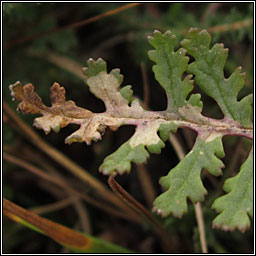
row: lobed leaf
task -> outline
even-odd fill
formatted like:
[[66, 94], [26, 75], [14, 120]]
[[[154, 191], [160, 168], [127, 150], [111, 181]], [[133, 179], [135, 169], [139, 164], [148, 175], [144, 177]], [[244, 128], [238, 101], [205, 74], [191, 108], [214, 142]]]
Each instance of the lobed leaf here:
[[[116, 151], [104, 159], [103, 163], [99, 169], [102, 173], [107, 174], [112, 174], [116, 172], [122, 174], [125, 172], [129, 172], [131, 168], [131, 162], [138, 164], [144, 163], [149, 157], [148, 151], [151, 153], [160, 153], [162, 149], [165, 145], [163, 141], [167, 138], [162, 135], [168, 133], [168, 137], [171, 130], [176, 132], [177, 126], [172, 122], [165, 122], [162, 120], [150, 121], [146, 121], [137, 126], [135, 134], [125, 143]], [[160, 138], [157, 133], [159, 129], [161, 138]], [[163, 136], [163, 140], [161, 139]], [[146, 151], [145, 146], [147, 149]]]
[[234, 177], [230, 178], [225, 181], [223, 189], [228, 193], [221, 197], [216, 199], [212, 206], [219, 214], [213, 221], [213, 228], [220, 228], [227, 231], [232, 231], [236, 228], [243, 232], [250, 227], [250, 220], [248, 215], [253, 216], [253, 152], [252, 149], [247, 159], [243, 164], [239, 173]]
[[170, 171], [168, 175], [160, 179], [160, 184], [167, 190], [154, 200], [154, 209], [159, 215], [166, 216], [171, 213], [177, 217], [181, 217], [187, 210], [187, 198], [189, 198], [195, 203], [199, 201], [203, 201], [207, 192], [202, 183], [200, 175], [203, 168], [207, 169], [213, 175], [217, 176], [222, 174], [221, 169], [224, 166], [222, 162], [218, 157], [224, 157], [224, 153], [221, 138], [222, 140], [222, 135], [218, 134], [208, 134], [208, 136], [204, 135], [204, 139], [198, 136], [194, 146], [192, 149], [178, 165]]
[[189, 39], [184, 39], [181, 43], [182, 45], [195, 60], [189, 65], [187, 71], [195, 75], [195, 80], [197, 84], [205, 93], [213, 98], [217, 102], [223, 113], [226, 119], [230, 119], [236, 121], [243, 127], [252, 127], [251, 116], [252, 95], [248, 95], [241, 100], [237, 101], [238, 94], [244, 85], [244, 78], [245, 74], [241, 72], [241, 67], [238, 67], [231, 75], [228, 79], [225, 78], [223, 70], [228, 54], [228, 49], [224, 49], [224, 44], [215, 44], [210, 50], [209, 48], [211, 37], [209, 33], [205, 30], [200, 31], [197, 29], [189, 29]]
[[90, 58], [87, 62], [87, 66], [89, 67], [84, 67], [83, 70], [84, 75], [85, 73], [86, 79], [86, 80], [91, 77], [96, 76], [98, 73], [103, 72], [107, 72], [107, 66], [105, 61], [100, 58], [96, 61]]
[[34, 86], [30, 83], [23, 86], [19, 81], [14, 84], [10, 85], [11, 94], [14, 99], [22, 101], [18, 106], [18, 110], [24, 113], [35, 114], [40, 114], [44, 117], [35, 118], [34, 122], [34, 126], [39, 129], [43, 129], [47, 135], [53, 129], [56, 133], [62, 128], [73, 122], [74, 119], [81, 120], [88, 120], [92, 116], [92, 112], [88, 110], [78, 107], [72, 100], [66, 101], [65, 93], [65, 89], [55, 82], [50, 89], [50, 97], [52, 105], [51, 107], [47, 107], [42, 101], [40, 97], [34, 92]]
[[80, 125], [80, 128], [65, 139], [66, 143], [70, 144], [74, 142], [85, 142], [89, 144], [93, 141], [100, 140], [107, 126], [114, 130], [123, 125], [128, 124], [137, 126], [135, 133], [128, 142], [110, 156], [106, 158], [99, 170], [105, 174], [108, 174], [129, 172], [131, 167], [131, 162], [138, 163], [144, 163], [149, 156], [148, 151], [152, 153], [160, 153], [164, 143], [161, 138], [157, 134], [161, 124], [169, 124], [171, 129], [177, 129], [174, 123], [170, 124], [171, 123], [158, 113], [143, 110], [137, 99], [131, 101], [132, 95], [131, 85], [126, 86], [120, 89], [120, 85], [123, 79], [118, 69], [114, 69], [108, 75], [106, 71], [106, 62], [101, 59], [95, 61], [91, 59], [87, 62], [89, 66], [83, 70], [87, 77], [86, 82], [89, 86], [92, 93], [93, 93], [105, 103], [106, 111], [102, 113], [94, 113], [90, 111], [76, 106], [73, 101], [66, 101], [65, 94], [65, 89], [56, 83], [50, 88], [50, 96], [52, 103], [52, 107], [50, 108], [44, 105], [40, 98], [34, 91], [34, 86], [30, 84], [23, 86], [19, 82], [9, 87], [12, 92], [12, 96], [17, 100], [22, 100], [18, 108], [25, 113], [38, 113], [44, 116], [35, 119], [34, 124], [37, 128], [43, 129], [47, 134], [51, 129], [57, 132], [63, 127], [71, 123]]
[[131, 168], [131, 162], [133, 162], [137, 164], [140, 164], [146, 161], [149, 156], [149, 154], [143, 145], [140, 145], [133, 147], [129, 144], [129, 141], [128, 141], [121, 146], [113, 153], [105, 158], [103, 163], [102, 164], [99, 169], [103, 174], [107, 175], [112, 174], [118, 172], [116, 173], [122, 174], [126, 172], [129, 172]]
[[183, 75], [187, 68], [189, 59], [186, 55], [185, 57], [186, 51], [182, 48], [174, 52], [174, 45], [177, 37], [170, 32], [172, 31], [168, 31], [163, 34], [156, 30], [153, 35], [153, 37], [149, 37], [149, 43], [157, 50], [151, 50], [148, 54], [150, 59], [157, 63], [153, 66], [153, 70], [155, 74], [156, 79], [165, 90], [167, 95], [168, 101], [168, 105], [167, 110], [170, 112], [178, 113], [178, 108], [187, 105], [186, 99], [189, 93], [193, 88], [193, 80], [191, 80], [192, 76], [188, 75], [182, 80]]
[[[168, 175], [160, 179], [160, 183], [166, 191], [156, 198], [154, 202], [154, 210], [163, 216], [170, 214], [180, 217], [187, 211], [187, 198], [195, 203], [203, 200], [207, 192], [204, 187], [200, 176], [203, 168], [207, 169], [211, 174], [216, 176], [221, 174], [221, 170], [224, 166], [220, 158], [224, 157], [222, 139], [223, 135], [233, 135], [244, 136], [252, 139], [251, 106], [252, 99], [250, 95], [237, 102], [237, 95], [244, 85], [244, 76], [240, 68], [236, 69], [230, 77], [226, 79], [223, 71], [227, 56], [227, 51], [222, 44], [216, 44], [210, 49], [210, 35], [204, 30], [190, 29], [189, 38], [182, 41], [183, 48], [174, 51], [175, 37], [169, 30], [163, 34], [158, 31], [154, 32], [153, 37], [149, 37], [149, 42], [154, 48], [149, 54], [150, 59], [156, 63], [153, 68], [156, 79], [164, 89], [167, 96], [168, 104], [165, 111], [147, 111], [140, 105], [139, 100], [133, 97], [133, 92], [130, 85], [120, 87], [123, 81], [123, 77], [119, 69], [115, 69], [108, 73], [106, 62], [101, 59], [96, 60], [90, 59], [87, 62], [88, 67], [83, 69], [89, 89], [93, 94], [104, 102], [107, 111], [100, 113], [95, 113], [79, 107], [72, 101], [66, 101], [64, 88], [55, 83], [50, 89], [51, 107], [45, 106], [40, 98], [35, 92], [32, 84], [28, 84], [23, 87], [20, 82], [10, 86], [14, 99], [22, 101], [17, 108], [26, 113], [39, 113], [43, 117], [36, 118], [34, 123], [37, 128], [42, 128], [47, 134], [51, 129], [58, 133], [60, 128], [72, 123], [81, 125], [79, 129], [66, 138], [65, 143], [82, 142], [90, 143], [99, 140], [107, 127], [114, 130], [118, 129], [122, 125], [135, 125], [136, 129], [132, 137], [113, 153], [106, 158], [99, 169], [103, 174], [111, 175], [112, 174], [130, 172], [132, 162], [139, 164], [145, 162], [149, 157], [149, 153], [160, 153], [171, 132], [175, 132], [180, 127], [185, 127], [195, 130], [198, 134], [194, 147], [178, 165], [170, 171]], [[244, 175], [251, 164], [248, 160], [242, 167], [238, 178], [229, 179], [224, 188], [229, 194], [219, 199], [214, 203], [214, 207], [221, 213], [214, 222], [214, 226], [226, 229], [238, 228], [244, 230], [249, 225], [244, 206], [232, 208], [236, 217], [230, 220], [229, 210], [224, 207], [234, 199], [239, 204], [243, 186], [247, 186], [245, 181], [239, 190], [233, 186], [246, 179]], [[222, 120], [218, 120], [203, 116], [202, 111], [203, 105], [200, 94], [190, 94], [193, 89], [193, 82], [191, 74], [195, 75], [195, 80], [199, 87], [217, 102], [225, 116]], [[237, 225], [239, 213], [245, 224]], [[190, 64], [187, 53], [194, 58]], [[249, 199], [243, 199], [243, 205], [249, 202]], [[249, 205], [246, 209], [251, 212]]]

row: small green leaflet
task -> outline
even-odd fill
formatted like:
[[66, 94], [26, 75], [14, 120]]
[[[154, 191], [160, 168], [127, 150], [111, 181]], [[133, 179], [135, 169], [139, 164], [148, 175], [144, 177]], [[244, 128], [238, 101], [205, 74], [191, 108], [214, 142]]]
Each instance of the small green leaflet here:
[[202, 183], [200, 175], [202, 168], [206, 169], [212, 174], [216, 176], [221, 175], [221, 168], [225, 166], [223, 164], [218, 157], [223, 157], [224, 153], [220, 134], [215, 137], [209, 134], [206, 140], [203, 139], [198, 136], [194, 146], [192, 149], [178, 165], [170, 171], [168, 175], [160, 179], [160, 184], [168, 190], [158, 196], [154, 203], [154, 208], [157, 213], [163, 216], [167, 216], [171, 213], [177, 217], [181, 217], [185, 211], [187, 213], [187, 196], [195, 203], [199, 201], [203, 201], [207, 192]]
[[243, 164], [239, 173], [234, 177], [230, 178], [225, 181], [223, 189], [228, 193], [220, 198], [216, 199], [212, 206], [216, 211], [221, 213], [213, 220], [213, 227], [220, 228], [224, 230], [231, 231], [237, 228], [243, 232], [250, 227], [250, 220], [248, 216], [253, 217], [253, 161], [253, 152], [252, 149], [247, 159]]

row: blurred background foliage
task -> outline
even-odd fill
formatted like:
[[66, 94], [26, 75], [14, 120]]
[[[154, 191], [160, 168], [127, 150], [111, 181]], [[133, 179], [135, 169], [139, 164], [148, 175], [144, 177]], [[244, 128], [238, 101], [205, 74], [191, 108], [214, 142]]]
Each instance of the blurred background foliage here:
[[[57, 29], [96, 16], [124, 5], [126, 3], [70, 3], [2, 3], [3, 37], [3, 75], [2, 80], [3, 100], [15, 111], [18, 102], [12, 102], [8, 86], [18, 80], [25, 84], [29, 82], [33, 83], [37, 92], [46, 104], [50, 105], [49, 88], [56, 81], [66, 88], [68, 99], [72, 99], [79, 106], [98, 112], [104, 111], [104, 105], [89, 92], [87, 86], [83, 83], [81, 67], [85, 65], [87, 59], [100, 57], [107, 61], [109, 70], [119, 67], [124, 75], [124, 85], [131, 84], [135, 95], [141, 99], [145, 98], [143, 74], [147, 77], [149, 94], [148, 107], [154, 110], [164, 110], [166, 106], [166, 97], [162, 89], [154, 79], [151, 69], [153, 63], [148, 59], [147, 52], [151, 48], [146, 38], [156, 29], [164, 32], [169, 29], [175, 33], [179, 41], [183, 39], [191, 26], [206, 29], [212, 34], [212, 43], [221, 42], [229, 49], [229, 55], [224, 71], [226, 76], [230, 75], [237, 66], [242, 66], [246, 74], [245, 86], [239, 94], [239, 98], [252, 92], [253, 76], [253, 3], [144, 3], [137, 6], [97, 20], [86, 25], [67, 29]], [[134, 127], [122, 127], [116, 132], [107, 131], [102, 141], [89, 146], [82, 144], [65, 145], [63, 139], [78, 127], [68, 126], [61, 130], [58, 135], [51, 133], [45, 137], [42, 131], [34, 130], [44, 140], [58, 149], [71, 159], [88, 170], [101, 181], [106, 184], [106, 178], [98, 173], [97, 168], [106, 156], [118, 148], [134, 131]], [[93, 234], [140, 252], [157, 253], [164, 252], [156, 236], [149, 232], [149, 226], [142, 227], [116, 218], [86, 203], [86, 209]], [[3, 169], [3, 188], [4, 196], [26, 208], [49, 204], [65, 198], [65, 194], [27, 171], [4, 160]], [[251, 253], [253, 249], [253, 229], [243, 234], [236, 231], [229, 233], [211, 229], [211, 222], [217, 214], [209, 209], [214, 199], [223, 193], [222, 186], [225, 179], [212, 177], [203, 171], [203, 181], [209, 192], [207, 199], [202, 205], [204, 214], [209, 252], [216, 253]], [[5, 253], [57, 253], [65, 251], [53, 241], [20, 226], [4, 218], [3, 243]], [[5, 151], [35, 164], [44, 162], [53, 165], [64, 178], [73, 180], [74, 186], [85, 186], [82, 182], [74, 178], [61, 167], [42, 153], [11, 126], [8, 117], [3, 112], [3, 147]], [[192, 204], [188, 212], [181, 220], [169, 217], [161, 221], [171, 233], [179, 248], [178, 252], [195, 253], [201, 252], [194, 212]], [[153, 185], [154, 194], [160, 194], [161, 188], [157, 181], [180, 161], [171, 145], [167, 144], [161, 155], [152, 155], [145, 167]], [[226, 152], [224, 178], [232, 176], [239, 170], [241, 164], [246, 158], [251, 142], [243, 138], [230, 137], [224, 139]], [[118, 180], [126, 190], [140, 202], [147, 206], [147, 194], [136, 171], [137, 167], [133, 166], [132, 174], [118, 177]], [[81, 225], [73, 207], [69, 205], [57, 211], [47, 212], [44, 216], [81, 231]], [[203, 94], [204, 106], [203, 114], [219, 118], [223, 117], [219, 109], [211, 99]], [[195, 136], [193, 132], [179, 129], [177, 137], [187, 153], [192, 146]], [[31, 127], [35, 116], [18, 114], [20, 118]], [[56, 32], [40, 34], [56, 28]], [[146, 208], [151, 209], [150, 203]], [[234, 153], [237, 157], [234, 162]]]

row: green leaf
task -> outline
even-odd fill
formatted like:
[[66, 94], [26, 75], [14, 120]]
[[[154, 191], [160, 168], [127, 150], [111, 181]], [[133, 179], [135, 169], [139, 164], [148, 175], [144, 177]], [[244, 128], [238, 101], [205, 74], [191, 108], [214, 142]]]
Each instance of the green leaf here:
[[231, 231], [237, 228], [238, 229], [243, 232], [250, 227], [250, 220], [248, 215], [253, 216], [253, 153], [252, 149], [247, 159], [243, 164], [239, 173], [234, 177], [230, 178], [225, 181], [223, 189], [228, 193], [221, 197], [216, 199], [212, 206], [216, 211], [220, 213], [213, 221], [213, 227], [218, 228], [225, 230]]
[[86, 75], [87, 79], [91, 77], [95, 76], [102, 71], [107, 72], [107, 65], [105, 61], [102, 59], [100, 58], [96, 61], [92, 60], [94, 59], [89, 59], [87, 62], [87, 66], [89, 67], [84, 67], [83, 69], [83, 73]]
[[104, 159], [103, 163], [99, 169], [102, 173], [106, 174], [110, 174], [117, 173], [122, 174], [125, 172], [130, 172], [131, 166], [131, 161], [137, 164], [141, 164], [146, 161], [149, 156], [148, 150], [151, 153], [161, 153], [161, 149], [165, 146], [164, 142], [160, 139], [157, 133], [158, 130], [161, 130], [161, 134], [168, 129], [169, 133], [171, 129], [173, 131], [177, 129], [177, 127], [174, 123], [170, 123], [166, 124], [160, 128], [160, 126], [163, 121], [159, 120], [153, 121], [154, 122], [145, 120], [141, 125], [138, 125], [136, 131], [133, 136], [116, 151]]
[[203, 168], [207, 169], [213, 175], [217, 176], [222, 174], [221, 169], [224, 166], [222, 162], [218, 157], [224, 157], [224, 153], [222, 143], [222, 136], [218, 134], [209, 134], [203, 138], [198, 137], [194, 146], [190, 152], [186, 156], [177, 166], [170, 171], [168, 175], [160, 179], [160, 184], [167, 190], [154, 200], [154, 210], [162, 216], [166, 216], [171, 213], [177, 217], [181, 217], [187, 210], [187, 198], [190, 198], [192, 202], [203, 201], [207, 192], [202, 183], [200, 175]]
[[103, 163], [102, 164], [99, 169], [103, 174], [107, 175], [111, 174], [116, 173], [122, 174], [126, 172], [129, 172], [131, 168], [131, 161], [132, 161], [137, 164], [140, 164], [146, 161], [146, 160], [149, 156], [149, 154], [143, 145], [139, 145], [135, 147], [130, 146], [129, 141], [125, 143], [120, 147], [113, 153], [105, 158]]
[[189, 29], [189, 39], [184, 39], [181, 43], [182, 45], [195, 60], [189, 65], [187, 71], [195, 75], [195, 81], [200, 88], [207, 94], [213, 98], [218, 104], [226, 118], [236, 121], [244, 127], [251, 127], [251, 111], [252, 95], [248, 95], [241, 100], [237, 101], [238, 92], [244, 87], [244, 78], [245, 74], [241, 72], [241, 67], [238, 67], [231, 75], [228, 79], [225, 78], [223, 70], [228, 54], [228, 49], [224, 49], [224, 44], [215, 44], [210, 50], [209, 48], [211, 37], [206, 30], [199, 31], [198, 29]]
[[[244, 97], [241, 101], [237, 101], [238, 94], [244, 85], [244, 75], [238, 67], [227, 80], [224, 76], [224, 67], [227, 57], [227, 51], [222, 44], [216, 44], [210, 49], [211, 36], [204, 30], [190, 29], [189, 38], [182, 41], [182, 47], [175, 52], [176, 37], [169, 31], [163, 34], [158, 31], [154, 32], [153, 37], [149, 37], [149, 42], [154, 48], [149, 54], [150, 59], [156, 63], [153, 68], [156, 79], [164, 89], [168, 100], [166, 110], [162, 111], [150, 111], [143, 109], [138, 99], [133, 99], [133, 93], [130, 85], [122, 87], [123, 77], [117, 68], [108, 73], [106, 62], [101, 59], [96, 60], [88, 59], [88, 67], [84, 68], [87, 83], [92, 93], [104, 102], [107, 111], [100, 113], [95, 113], [77, 106], [71, 101], [66, 101], [64, 88], [55, 83], [50, 89], [51, 93], [52, 108], [45, 106], [38, 95], [34, 91], [33, 85], [28, 84], [23, 87], [19, 82], [10, 86], [12, 97], [22, 102], [18, 105], [18, 109], [26, 113], [38, 113], [44, 116], [35, 119], [35, 125], [48, 133], [51, 129], [57, 132], [63, 127], [71, 123], [80, 125], [79, 129], [66, 138], [65, 142], [70, 144], [74, 142], [85, 142], [89, 145], [93, 141], [99, 140], [107, 127], [114, 131], [123, 125], [132, 125], [136, 126], [135, 132], [127, 142], [106, 158], [99, 169], [104, 174], [110, 175], [120, 173], [130, 172], [132, 162], [138, 164], [145, 163], [151, 153], [160, 153], [171, 132], [176, 132], [178, 128], [188, 128], [196, 131], [198, 135], [194, 147], [167, 176], [161, 178], [160, 182], [166, 191], [159, 195], [154, 202], [154, 210], [165, 217], [171, 213], [180, 218], [187, 210], [187, 198], [194, 202], [202, 201], [207, 193], [200, 176], [203, 168], [207, 169], [212, 175], [220, 175], [223, 164], [219, 158], [224, 156], [222, 137], [226, 135], [244, 136], [252, 139], [251, 108], [252, 95]], [[202, 114], [203, 105], [200, 94], [190, 94], [193, 89], [192, 73], [195, 77], [195, 81], [200, 88], [217, 102], [226, 117], [220, 120], [207, 117]], [[220, 215], [224, 224], [220, 226], [225, 228], [229, 220], [225, 210], [218, 208], [218, 202], [216, 208], [224, 211]], [[251, 163], [247, 163], [242, 169], [241, 174], [245, 171]], [[189, 64], [187, 53], [194, 58]], [[240, 189], [234, 196], [240, 196]], [[232, 186], [232, 191], [228, 195], [236, 191]], [[226, 184], [232, 184], [229, 180]], [[230, 185], [226, 186], [228, 191]]]
[[176, 133], [178, 126], [174, 123], [176, 122], [171, 122], [167, 124], [161, 124], [159, 128], [159, 132], [160, 136], [164, 141], [168, 140], [170, 136], [170, 132], [172, 131], [172, 132]]
[[186, 51], [182, 48], [174, 52], [174, 45], [176, 40], [176, 36], [169, 31], [163, 34], [158, 31], [154, 31], [153, 37], [149, 37], [149, 43], [157, 50], [151, 50], [148, 54], [150, 59], [157, 63], [153, 67], [153, 72], [154, 70], [156, 80], [158, 81], [165, 90], [167, 95], [168, 101], [168, 111], [171, 112], [178, 113], [178, 108], [187, 105], [186, 97], [193, 88], [193, 82], [191, 79], [192, 75], [187, 75], [182, 81], [182, 77], [187, 68], [189, 59], [186, 55], [185, 57]]
[[128, 85], [126, 86], [122, 88], [121, 88], [120, 92], [122, 96], [122, 97], [126, 99], [128, 103], [130, 103], [132, 99], [133, 92], [131, 88], [131, 85]]

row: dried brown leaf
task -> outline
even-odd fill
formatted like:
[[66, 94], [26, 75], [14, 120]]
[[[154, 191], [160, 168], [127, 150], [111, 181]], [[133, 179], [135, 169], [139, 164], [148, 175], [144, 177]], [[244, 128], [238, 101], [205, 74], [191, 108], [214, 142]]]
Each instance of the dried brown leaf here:
[[13, 99], [22, 101], [18, 106], [18, 110], [25, 113], [34, 114], [41, 114], [43, 117], [36, 118], [34, 122], [34, 126], [38, 128], [43, 129], [46, 134], [53, 130], [57, 132], [62, 128], [66, 126], [71, 123], [74, 123], [74, 119], [89, 119], [93, 114], [92, 112], [86, 109], [78, 107], [72, 100], [66, 101], [66, 95], [65, 89], [55, 82], [50, 89], [50, 97], [52, 105], [51, 107], [47, 107], [42, 101], [41, 99], [34, 90], [34, 86], [30, 83], [23, 86], [19, 81], [9, 87], [12, 92]]

